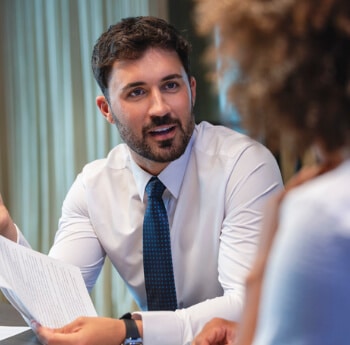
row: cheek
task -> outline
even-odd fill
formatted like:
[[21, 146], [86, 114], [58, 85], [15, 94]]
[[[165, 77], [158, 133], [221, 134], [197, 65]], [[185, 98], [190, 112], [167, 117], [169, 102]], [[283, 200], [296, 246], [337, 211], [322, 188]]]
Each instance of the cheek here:
[[136, 106], [132, 106], [128, 105], [130, 106], [119, 107], [119, 112], [115, 114], [119, 122], [123, 127], [127, 127], [130, 131], [135, 132], [142, 128], [144, 120], [144, 116], [140, 107]]
[[186, 117], [188, 114], [188, 112], [191, 112], [192, 106], [191, 102], [193, 102], [187, 93], [180, 98], [181, 99], [174, 100], [171, 103], [171, 107], [174, 112], [179, 116], [182, 117]]

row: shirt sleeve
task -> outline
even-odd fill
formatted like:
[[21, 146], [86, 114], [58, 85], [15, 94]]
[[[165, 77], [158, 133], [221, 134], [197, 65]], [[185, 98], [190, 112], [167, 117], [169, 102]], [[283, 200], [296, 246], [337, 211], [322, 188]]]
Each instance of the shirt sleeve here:
[[54, 243], [50, 250], [49, 255], [50, 256], [77, 266], [79, 267], [83, 276], [87, 288], [90, 292], [94, 285], [104, 263], [105, 257], [105, 253], [97, 237], [90, 220], [82, 175], [80, 173], [70, 189], [64, 201], [58, 230], [56, 234]]
[[260, 227], [262, 219], [262, 213], [267, 199], [270, 195], [283, 187], [280, 171], [272, 154], [264, 147], [259, 144], [253, 144], [243, 151], [232, 170], [226, 189], [224, 217], [219, 240], [218, 278], [224, 292], [222, 296], [207, 300], [187, 308], [170, 312], [135, 312], [143, 321], [144, 345], [160, 345], [165, 343], [169, 345], [189, 344], [193, 338], [212, 317], [219, 317], [239, 321], [244, 302], [245, 279], [254, 258], [260, 233]]

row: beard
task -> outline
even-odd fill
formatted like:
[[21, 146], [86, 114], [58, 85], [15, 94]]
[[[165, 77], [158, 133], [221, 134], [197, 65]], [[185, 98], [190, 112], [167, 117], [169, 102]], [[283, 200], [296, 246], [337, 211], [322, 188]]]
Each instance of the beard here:
[[[195, 124], [194, 115], [191, 109], [189, 120], [184, 125], [177, 119], [172, 119], [170, 115], [168, 114], [161, 117], [152, 117], [149, 125], [143, 128], [141, 138], [133, 133], [132, 129], [120, 122], [114, 114], [113, 115], [115, 122], [121, 137], [128, 147], [139, 155], [154, 162], [165, 163], [173, 161], [180, 157], [185, 151], [193, 132]], [[162, 125], [176, 125], [180, 135], [177, 135], [173, 138], [167, 140], [163, 140], [156, 143], [152, 141], [150, 142], [147, 140], [149, 136], [149, 132], [152, 128]]]

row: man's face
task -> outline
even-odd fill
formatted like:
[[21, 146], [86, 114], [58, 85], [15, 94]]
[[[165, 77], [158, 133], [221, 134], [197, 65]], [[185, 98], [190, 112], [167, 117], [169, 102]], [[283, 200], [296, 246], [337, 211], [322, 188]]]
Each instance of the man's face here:
[[192, 111], [195, 94], [196, 82], [192, 77], [190, 82], [176, 52], [153, 48], [149, 48], [141, 58], [136, 60], [118, 61], [114, 63], [109, 84], [109, 95], [108, 110], [104, 112], [99, 104], [100, 109], [109, 122], [116, 124], [123, 140], [130, 148], [135, 161], [146, 170], [161, 170], [170, 162], [181, 156], [185, 150], [194, 129], [194, 117]]

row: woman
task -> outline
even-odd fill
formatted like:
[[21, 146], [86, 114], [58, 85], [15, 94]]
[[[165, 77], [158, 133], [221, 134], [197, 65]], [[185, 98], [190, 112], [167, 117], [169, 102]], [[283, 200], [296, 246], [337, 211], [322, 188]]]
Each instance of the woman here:
[[[271, 201], [266, 213], [263, 233], [255, 264], [247, 280], [246, 303], [240, 326], [228, 320], [213, 319], [195, 339], [193, 344], [252, 344], [257, 345], [320, 344], [343, 345], [350, 340], [350, 328], [347, 320], [350, 313], [350, 275], [348, 267], [350, 260], [350, 122], [350, 2], [343, 0], [230, 0], [221, 2], [204, 0], [197, 3], [199, 29], [203, 33], [211, 32], [215, 28], [219, 29], [221, 41], [211, 58], [234, 59], [237, 63], [239, 74], [230, 91], [233, 101], [239, 109], [246, 126], [253, 136], [265, 132], [264, 126], [274, 126], [283, 137], [292, 137], [295, 144], [301, 152], [307, 148], [313, 149], [318, 165], [304, 169], [288, 183], [284, 192]], [[225, 73], [228, 67], [223, 66], [221, 73]]]

